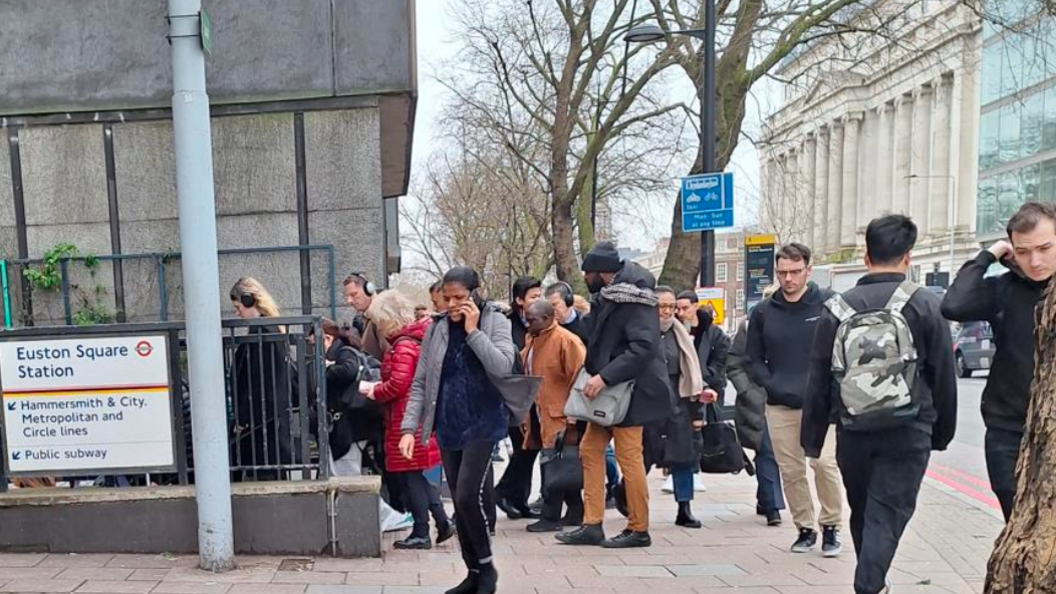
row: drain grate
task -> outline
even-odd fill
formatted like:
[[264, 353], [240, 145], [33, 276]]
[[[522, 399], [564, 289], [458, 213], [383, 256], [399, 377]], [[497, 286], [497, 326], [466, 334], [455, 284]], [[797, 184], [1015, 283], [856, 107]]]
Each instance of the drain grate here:
[[314, 564], [314, 560], [306, 558], [290, 558], [282, 560], [279, 566], [279, 571], [303, 572], [312, 571]]

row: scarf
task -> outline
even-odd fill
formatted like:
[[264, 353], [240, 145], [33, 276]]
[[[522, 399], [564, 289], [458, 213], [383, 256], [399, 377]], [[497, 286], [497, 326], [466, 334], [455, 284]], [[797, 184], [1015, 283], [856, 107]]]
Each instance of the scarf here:
[[656, 307], [658, 303], [658, 299], [653, 291], [649, 289], [639, 287], [630, 283], [617, 283], [601, 289], [601, 298], [618, 303], [633, 303]]
[[679, 351], [679, 358], [680, 376], [678, 389], [679, 397], [696, 399], [704, 390], [704, 381], [697, 353], [693, 345], [692, 336], [682, 323], [675, 324], [675, 318], [660, 319], [660, 328], [662, 333], [674, 332]]

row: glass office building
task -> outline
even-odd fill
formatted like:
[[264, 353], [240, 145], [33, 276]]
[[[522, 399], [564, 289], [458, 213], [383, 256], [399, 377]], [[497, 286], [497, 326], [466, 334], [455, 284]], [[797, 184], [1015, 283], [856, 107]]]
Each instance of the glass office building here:
[[1056, 201], [1056, 18], [1039, 14], [1040, 0], [990, 0], [986, 10], [989, 18], [984, 21], [981, 73], [981, 98], [979, 187], [977, 207], [977, 235], [983, 241], [1004, 235], [1005, 222], [1024, 201]]

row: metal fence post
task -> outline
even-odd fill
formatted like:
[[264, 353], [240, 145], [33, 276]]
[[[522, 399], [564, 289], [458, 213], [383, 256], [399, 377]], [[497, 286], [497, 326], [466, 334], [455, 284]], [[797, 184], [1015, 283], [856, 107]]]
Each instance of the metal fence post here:
[[206, 92], [205, 57], [202, 46], [201, 0], [168, 0], [169, 39], [172, 49], [174, 92], [172, 102], [177, 187], [188, 348], [188, 362], [192, 408], [192, 427], [198, 521], [200, 565], [204, 570], [225, 571], [234, 568], [233, 532], [225, 402], [215, 395], [224, 393], [224, 373], [222, 352], [218, 261], [209, 97]]

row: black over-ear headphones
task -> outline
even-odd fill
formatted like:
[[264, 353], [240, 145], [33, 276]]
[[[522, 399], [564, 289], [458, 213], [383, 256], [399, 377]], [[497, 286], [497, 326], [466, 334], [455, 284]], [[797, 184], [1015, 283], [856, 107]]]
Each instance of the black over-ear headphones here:
[[363, 281], [362, 287], [365, 294], [369, 297], [371, 297], [375, 295], [377, 291], [376, 286], [366, 277], [364, 273], [355, 271], [350, 274], [350, 276], [355, 277]]
[[569, 307], [574, 307], [574, 292], [571, 286], [567, 282], [561, 281], [556, 281], [553, 286], [559, 287], [559, 290], [566, 306]]
[[256, 298], [253, 294], [244, 292], [240, 292], [239, 300], [242, 305], [247, 308], [252, 308], [256, 306], [257, 302]]

